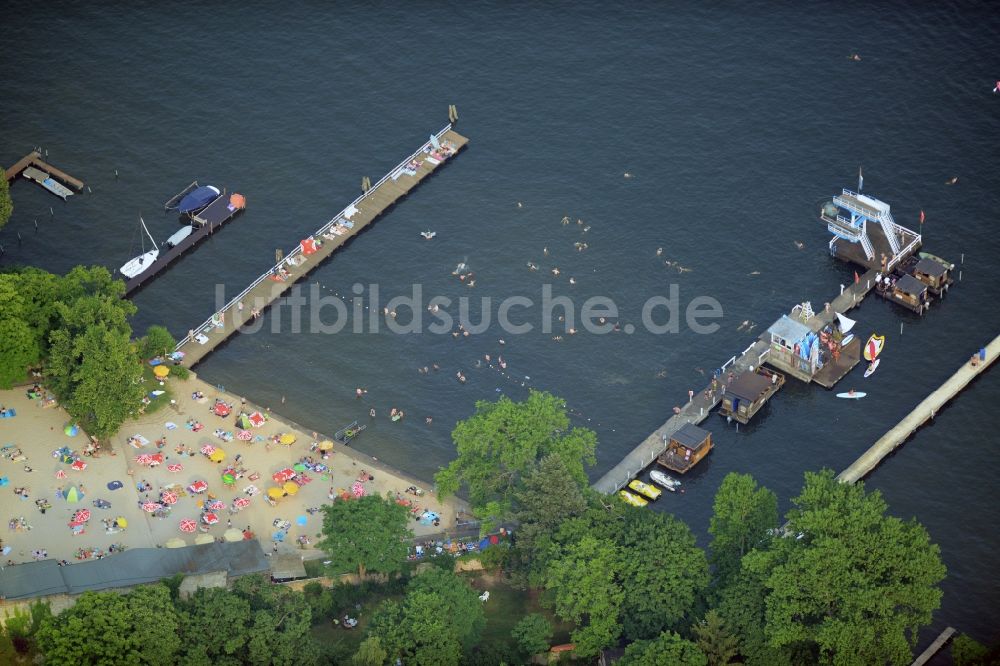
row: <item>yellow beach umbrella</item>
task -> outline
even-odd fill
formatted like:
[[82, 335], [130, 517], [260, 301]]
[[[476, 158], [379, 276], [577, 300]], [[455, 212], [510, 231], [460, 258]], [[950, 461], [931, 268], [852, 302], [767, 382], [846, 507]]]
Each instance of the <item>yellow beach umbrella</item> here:
[[210, 534], [206, 534], [204, 533], [197, 536], [194, 541], [195, 544], [200, 545], [211, 543], [215, 542], [215, 538]]
[[289, 433], [285, 433], [281, 435], [279, 440], [281, 444], [286, 445], [290, 445], [295, 443], [296, 439], [295, 435]]
[[334, 443], [330, 440], [323, 440], [318, 446], [319, 451], [327, 451], [333, 449]]
[[267, 492], [268, 496], [273, 499], [279, 499], [283, 497], [285, 493], [283, 488], [277, 487], [270, 487]]
[[164, 544], [166, 548], [181, 548], [187, 546], [186, 542], [182, 539], [178, 537], [173, 537], [169, 539]]
[[158, 378], [165, 378], [170, 372], [170, 367], [163, 365], [156, 365], [153, 370], [153, 374]]
[[242, 531], [236, 528], [229, 528], [223, 535], [224, 540], [228, 542], [238, 542], [244, 540], [244, 537]]
[[285, 494], [290, 495], [295, 495], [299, 490], [299, 485], [292, 481], [289, 481], [284, 484], [283, 489]]
[[213, 462], [219, 463], [225, 459], [226, 455], [225, 451], [221, 449], [216, 449], [209, 455], [209, 459]]
[[123, 528], [121, 529], [127, 528], [128, 524], [127, 520], [123, 517], [118, 517], [116, 520], [118, 527]]

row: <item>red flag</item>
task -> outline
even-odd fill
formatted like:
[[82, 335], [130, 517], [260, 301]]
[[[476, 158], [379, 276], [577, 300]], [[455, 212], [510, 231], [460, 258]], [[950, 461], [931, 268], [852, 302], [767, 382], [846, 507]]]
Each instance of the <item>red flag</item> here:
[[855, 282], [855, 283], [859, 283], [860, 281], [860, 277], [856, 270], [854, 274]]
[[920, 223], [923, 224], [925, 219], [925, 215], [923, 210], [921, 210], [920, 213]]

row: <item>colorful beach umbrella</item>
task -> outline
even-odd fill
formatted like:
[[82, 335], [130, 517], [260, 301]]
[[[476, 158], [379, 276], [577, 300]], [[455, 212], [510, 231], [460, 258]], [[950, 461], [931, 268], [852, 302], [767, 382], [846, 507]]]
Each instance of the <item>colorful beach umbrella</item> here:
[[221, 449], [216, 449], [207, 457], [213, 462], [219, 463], [225, 459], [226, 455], [225, 451]]
[[286, 495], [293, 496], [297, 494], [299, 490], [300, 486], [293, 481], [288, 481], [283, 485], [283, 489]]
[[61, 480], [63, 480], [67, 478], [67, 474], [64, 470], [60, 469], [55, 474], [55, 478]]
[[214, 511], [219, 511], [224, 510], [226, 505], [223, 501], [219, 500], [214, 500], [206, 504], [208, 508]]
[[179, 527], [181, 531], [186, 533], [190, 533], [194, 532], [197, 528], [197, 522], [191, 519], [184, 519], [179, 522]]
[[69, 423], [64, 428], [64, 433], [68, 436], [72, 437], [76, 436], [79, 432], [79, 426], [75, 424]]
[[318, 448], [321, 451], [326, 451], [334, 449], [334, 443], [330, 440], [325, 440], [319, 443]]
[[170, 371], [169, 367], [161, 364], [154, 367], [153, 374], [158, 378], [162, 379], [169, 375]]
[[79, 509], [74, 515], [74, 520], [82, 522], [90, 521], [89, 520], [91, 517], [91, 512], [87, 509]]
[[242, 441], [251, 441], [253, 438], [253, 433], [248, 430], [243, 429], [238, 431], [236, 434], [236, 439]]
[[215, 539], [211, 534], [203, 533], [195, 537], [194, 542], [197, 545], [203, 545], [215, 542]]
[[141, 508], [147, 513], [151, 513], [155, 512], [161, 508], [163, 508], [161, 504], [154, 502], [147, 502], [143, 503]]
[[116, 523], [118, 527], [124, 529], [128, 527], [128, 523], [126, 519], [124, 517], [120, 516], [116, 518]]
[[163, 503], [169, 505], [175, 504], [178, 500], [178, 496], [176, 493], [169, 491], [165, 491], [161, 494], [160, 498]]
[[228, 542], [238, 542], [244, 540], [243, 533], [239, 529], [233, 528], [229, 528], [223, 535], [224, 540]]
[[355, 481], [352, 485], [351, 491], [354, 497], [359, 498], [365, 496], [365, 489], [363, 484], [359, 481]]
[[176, 473], [182, 471], [183, 467], [180, 463], [174, 463], [167, 465], [167, 470], [173, 473]]
[[295, 472], [290, 468], [285, 468], [277, 472], [272, 475], [273, 480], [278, 484], [282, 484], [296, 476]]
[[137, 464], [144, 465], [148, 465], [152, 458], [151, 454], [141, 454], [135, 457], [135, 461]]
[[266, 423], [266, 419], [262, 413], [258, 411], [254, 411], [256, 412], [251, 413], [248, 418], [253, 426], [258, 428], [262, 426]]
[[307, 468], [306, 468], [305, 464], [301, 463], [297, 463], [293, 466], [293, 470], [298, 473], [305, 472]]
[[296, 443], [296, 436], [290, 433], [285, 433], [280, 435], [279, 439], [279, 443], [283, 445], [290, 445]]
[[206, 491], [208, 487], [208, 485], [205, 481], [201, 480], [197, 480], [191, 484], [188, 488], [191, 492], [196, 493], [200, 493]]
[[296, 521], [297, 525], [301, 526], [305, 526], [306, 525], [308, 521], [308, 517], [305, 515], [301, 515], [296, 518]]
[[77, 459], [69, 466], [74, 470], [79, 471], [84, 471], [87, 467], [87, 463], [79, 459]]
[[234, 500], [232, 505], [235, 510], [240, 510], [249, 506], [251, 502], [249, 498], [243, 497], [239, 497]]
[[151, 456], [150, 465], [153, 466], [161, 464], [164, 462], [164, 455], [161, 453], [156, 453]]
[[211, 525], [215, 524], [219, 522], [218, 516], [215, 513], [210, 512], [202, 514], [202, 519], [206, 524]]
[[270, 487], [267, 492], [268, 496], [273, 499], [278, 499], [282, 498], [285, 494], [283, 488], [277, 487]]
[[235, 477], [232, 473], [226, 472], [221, 477], [222, 482], [227, 485], [231, 485], [235, 483]]
[[212, 454], [216, 449], [216, 447], [210, 444], [204, 444], [200, 450], [201, 453], [207, 456]]

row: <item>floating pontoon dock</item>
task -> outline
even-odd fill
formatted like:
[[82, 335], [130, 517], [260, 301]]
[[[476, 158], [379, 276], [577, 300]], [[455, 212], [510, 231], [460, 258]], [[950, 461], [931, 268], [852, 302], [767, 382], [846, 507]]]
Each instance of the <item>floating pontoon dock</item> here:
[[73, 193], [58, 182], [68, 185], [77, 191], [82, 190], [84, 186], [83, 182], [48, 164], [41, 160], [41, 154], [34, 150], [5, 171], [6, 180], [10, 182], [22, 173], [25, 177], [38, 183], [53, 193], [64, 199]]
[[953, 627], [947, 627], [912, 663], [911, 666], [922, 666], [928, 662], [934, 655], [942, 649], [945, 645], [957, 632]]
[[241, 195], [224, 192], [198, 214], [191, 217], [192, 232], [172, 248], [162, 248], [159, 256], [147, 270], [126, 281], [125, 297], [129, 297], [144, 284], [149, 282], [185, 252], [206, 239], [245, 208], [245, 198]]
[[[294, 283], [306, 276], [347, 241], [358, 234], [441, 165], [446, 158], [437, 152], [439, 146], [450, 145], [456, 154], [468, 143], [468, 139], [454, 131], [450, 123], [392, 169], [367, 191], [310, 236], [306, 237], [311, 251], [306, 251], [301, 243], [218, 311], [182, 338], [174, 350], [185, 353], [183, 364], [189, 367], [194, 366], [242, 326], [253, 318], [253, 311], [261, 312], [290, 289]], [[206, 216], [207, 209], [198, 215]]]
[[985, 358], [979, 360], [974, 367], [968, 358], [957, 371], [936, 390], [915, 407], [903, 420], [881, 438], [850, 466], [838, 475], [837, 479], [844, 483], [853, 483], [863, 478], [875, 468], [884, 458], [908, 439], [911, 434], [928, 421], [933, 419], [939, 411], [977, 376], [988, 368], [1000, 353], [1000, 336], [997, 336], [986, 348]]

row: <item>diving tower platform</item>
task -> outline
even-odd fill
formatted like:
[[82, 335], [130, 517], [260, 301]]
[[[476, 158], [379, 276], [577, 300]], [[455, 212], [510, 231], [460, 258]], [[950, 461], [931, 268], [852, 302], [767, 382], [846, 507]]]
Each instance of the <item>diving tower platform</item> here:
[[845, 188], [823, 207], [820, 217], [833, 236], [829, 243], [830, 254], [843, 260], [886, 273], [890, 272], [903, 261], [917, 252], [922, 244], [921, 234], [896, 223], [891, 213], [890, 205], [874, 197], [850, 190]]

